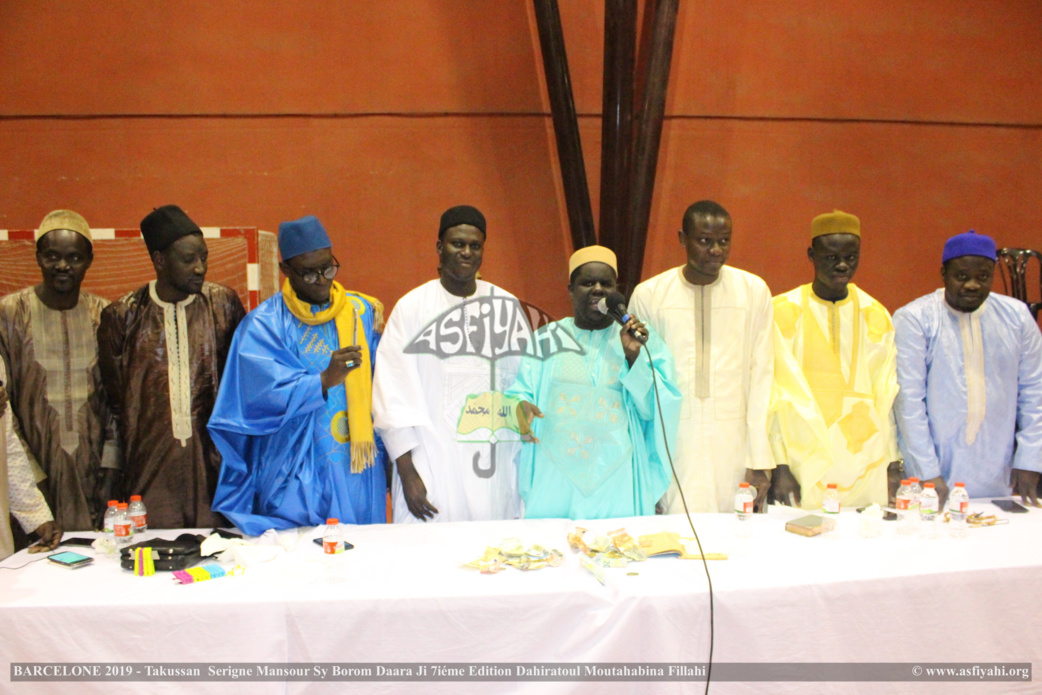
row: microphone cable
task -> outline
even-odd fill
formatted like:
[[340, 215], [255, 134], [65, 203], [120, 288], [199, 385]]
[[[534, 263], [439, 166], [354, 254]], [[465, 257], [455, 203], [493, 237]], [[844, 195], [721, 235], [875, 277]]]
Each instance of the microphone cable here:
[[676, 483], [685, 514], [699, 549], [708, 585], [709, 601], [709, 618], [710, 638], [706, 677], [705, 691], [708, 695], [711, 676], [715, 635], [715, 621], [713, 588], [707, 560], [689, 510], [669, 448], [665, 425], [663, 417], [655, 367], [651, 354], [645, 341], [642, 346], [647, 354], [651, 368], [657, 411], [665, 449], [671, 470], [673, 479]]
[[[653, 379], [653, 385], [663, 442], [673, 479], [676, 483], [685, 514], [700, 552], [709, 590], [710, 637], [705, 692], [708, 694], [711, 677], [712, 661], [715, 639], [715, 609], [712, 582], [705, 553], [691, 516], [681, 484], [669, 449], [654, 362], [647, 344], [650, 337], [650, 331], [643, 338], [635, 331], [630, 334], [642, 345], [648, 357]], [[619, 292], [612, 292], [599, 300], [597, 308], [600, 312], [611, 317], [624, 326], [632, 316], [625, 307], [625, 300]]]

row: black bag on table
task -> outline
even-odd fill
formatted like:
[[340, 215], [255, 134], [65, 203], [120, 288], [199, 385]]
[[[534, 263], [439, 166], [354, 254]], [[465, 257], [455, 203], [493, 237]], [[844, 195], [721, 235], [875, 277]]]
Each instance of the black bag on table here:
[[172, 571], [181, 570], [192, 566], [202, 559], [200, 547], [205, 537], [201, 535], [185, 533], [180, 535], [175, 540], [153, 539], [122, 548], [120, 552], [122, 569], [134, 570], [134, 550], [145, 547], [151, 547], [155, 571]]

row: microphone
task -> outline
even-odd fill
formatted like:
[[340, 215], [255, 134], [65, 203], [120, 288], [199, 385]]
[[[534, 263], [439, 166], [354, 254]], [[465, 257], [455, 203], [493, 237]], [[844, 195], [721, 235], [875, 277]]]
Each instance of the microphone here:
[[[597, 304], [597, 308], [601, 313], [609, 316], [621, 325], [625, 325], [631, 318], [635, 318], [628, 313], [626, 309], [624, 297], [618, 292], [611, 292], [605, 297], [600, 299]], [[634, 328], [629, 331], [632, 336], [642, 344], [646, 344], [649, 335]]]

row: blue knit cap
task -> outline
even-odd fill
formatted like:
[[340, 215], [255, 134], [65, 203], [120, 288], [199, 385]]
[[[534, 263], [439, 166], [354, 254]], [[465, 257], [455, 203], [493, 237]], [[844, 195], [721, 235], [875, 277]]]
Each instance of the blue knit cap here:
[[280, 254], [283, 261], [308, 252], [321, 249], [331, 248], [332, 244], [326, 231], [318, 219], [312, 214], [293, 221], [284, 222], [279, 225], [278, 241]]
[[993, 239], [985, 235], [977, 234], [973, 229], [968, 232], [956, 235], [947, 240], [944, 246], [942, 262], [946, 262], [951, 259], [969, 255], [985, 257], [993, 261], [997, 260], [996, 245]]

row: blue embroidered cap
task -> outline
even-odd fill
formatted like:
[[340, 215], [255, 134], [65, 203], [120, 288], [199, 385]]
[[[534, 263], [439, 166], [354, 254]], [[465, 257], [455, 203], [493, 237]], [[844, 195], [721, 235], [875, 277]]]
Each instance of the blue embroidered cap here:
[[945, 243], [941, 262], [946, 262], [951, 259], [971, 255], [985, 257], [993, 261], [997, 260], [996, 245], [993, 239], [985, 235], [978, 234], [973, 230], [953, 236]]
[[279, 224], [278, 242], [280, 254], [283, 261], [308, 252], [321, 249], [331, 248], [332, 244], [326, 231], [318, 219], [312, 215], [308, 215], [295, 220]]

